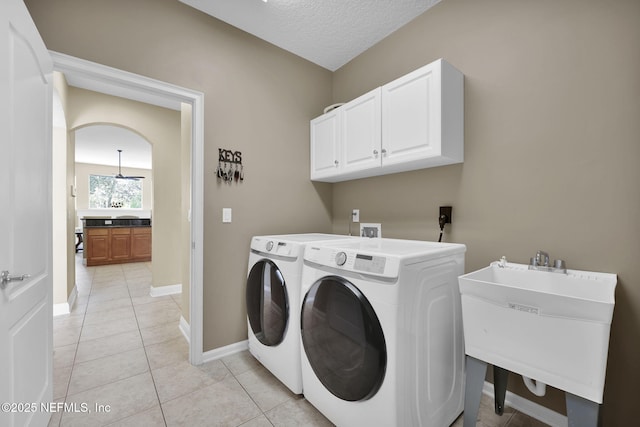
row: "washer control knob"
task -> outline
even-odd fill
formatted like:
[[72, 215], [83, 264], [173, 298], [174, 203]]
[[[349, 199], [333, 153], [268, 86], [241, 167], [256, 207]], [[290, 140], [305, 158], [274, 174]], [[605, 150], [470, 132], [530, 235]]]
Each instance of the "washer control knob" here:
[[338, 266], [341, 266], [345, 264], [347, 259], [347, 256], [345, 252], [340, 252], [336, 254], [335, 261]]
[[268, 241], [266, 245], [266, 247], [267, 251], [271, 251], [273, 249], [274, 243], [273, 241]]

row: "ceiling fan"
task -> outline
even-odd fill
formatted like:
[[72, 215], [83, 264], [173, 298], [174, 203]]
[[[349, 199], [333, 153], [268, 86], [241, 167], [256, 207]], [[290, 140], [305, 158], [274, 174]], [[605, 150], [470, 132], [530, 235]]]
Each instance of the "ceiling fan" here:
[[115, 174], [115, 179], [125, 179], [136, 180], [143, 179], [146, 177], [142, 176], [126, 176], [122, 175], [121, 170], [121, 156], [122, 150], [118, 148], [119, 164], [118, 174], [116, 176]]

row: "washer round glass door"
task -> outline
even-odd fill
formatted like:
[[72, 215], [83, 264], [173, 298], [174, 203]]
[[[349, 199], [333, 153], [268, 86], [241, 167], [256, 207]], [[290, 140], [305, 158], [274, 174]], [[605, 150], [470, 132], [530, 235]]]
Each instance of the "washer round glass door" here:
[[303, 346], [309, 362], [318, 379], [332, 394], [346, 401], [356, 401], [368, 399], [376, 393], [382, 384], [385, 375], [387, 358], [385, 338], [378, 318], [370, 303], [357, 287], [342, 277], [328, 276], [315, 282], [304, 298], [302, 308], [301, 329]]
[[275, 263], [269, 260], [264, 259], [255, 263], [248, 274], [246, 293], [246, 300], [248, 319], [254, 335], [261, 343], [267, 346], [275, 346], [281, 343], [286, 333], [289, 315], [289, 304], [285, 281], [281, 272]]

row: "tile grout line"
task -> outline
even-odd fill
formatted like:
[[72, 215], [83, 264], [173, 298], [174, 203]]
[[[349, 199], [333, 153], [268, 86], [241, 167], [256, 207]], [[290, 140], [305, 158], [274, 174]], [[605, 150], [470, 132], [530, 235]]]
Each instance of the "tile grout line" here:
[[[251, 394], [237, 377], [237, 376], [229, 367], [224, 361], [225, 360], [221, 359], [220, 360], [236, 381], [240, 386], [245, 393], [254, 404], [259, 410], [260, 414], [253, 418], [249, 420], [243, 422], [236, 427], [240, 427], [245, 424], [262, 416], [268, 421], [270, 425], [274, 426], [274, 425], [259, 405], [252, 396]], [[250, 371], [246, 371], [237, 375], [243, 374]]]
[[295, 399], [295, 395], [269, 409], [265, 412], [260, 406], [255, 400], [251, 394], [237, 377], [251, 371], [253, 371], [256, 369], [250, 369], [246, 371], [237, 374], [234, 374], [224, 361], [223, 359], [219, 359], [227, 368], [231, 374], [251, 400], [261, 412], [261, 414], [251, 419], [244, 422], [237, 427], [239, 427], [257, 418], [261, 415], [268, 421], [270, 425], [275, 427], [275, 425], [268, 416], [266, 412], [271, 411]]
[[[141, 341], [146, 360], [148, 372], [150, 373], [152, 382], [154, 387], [155, 394], [162, 416], [162, 423], [160, 423], [156, 412], [154, 417], [157, 417], [158, 424], [162, 424], [166, 427], [168, 422], [164, 412], [165, 408], [164, 404], [196, 392], [212, 384], [206, 385], [189, 393], [182, 394], [164, 403], [160, 401], [159, 392], [159, 388], [163, 382], [157, 382], [150, 364], [150, 357], [147, 351], [147, 346], [142, 336], [142, 329], [139, 321], [138, 314], [144, 314], [144, 311], [140, 313], [136, 309], [139, 305], [133, 304], [133, 298], [132, 294], [135, 288], [130, 281], [136, 282], [139, 278], [133, 271], [133, 276], [129, 278], [123, 270], [123, 278], [112, 282], [115, 286], [120, 284], [119, 280], [124, 280], [124, 284], [127, 288], [128, 297], [123, 297], [128, 299], [131, 304], [137, 328], [137, 334]], [[274, 426], [277, 421], [272, 421], [263, 410], [246, 387], [240, 381], [238, 377], [248, 371], [246, 371], [236, 374], [229, 368], [233, 365], [232, 361], [227, 362], [220, 360], [227, 371], [240, 386], [244, 393], [254, 405], [258, 408], [259, 412], [254, 418], [245, 421], [238, 425], [238, 427], [259, 419], [262, 415], [268, 423], [267, 425]], [[84, 326], [86, 326], [86, 315], [89, 313], [88, 308], [92, 293], [94, 297], [99, 294], [102, 288], [94, 288], [95, 280], [100, 280], [99, 274], [96, 278], [95, 272], [91, 279], [91, 286], [89, 289], [89, 295], [85, 310], [82, 314], [82, 323], [79, 337], [76, 343], [76, 347], [74, 355], [74, 361], [72, 366], [72, 370], [75, 368], [80, 342]], [[153, 406], [142, 410], [139, 409], [129, 415], [112, 420], [108, 423], [117, 423], [140, 415], [156, 407], [152, 405]], [[296, 398], [291, 396], [286, 400], [267, 410], [271, 411]], [[65, 401], [69, 398], [69, 384], [67, 384], [67, 391], [65, 395]], [[180, 311], [182, 309], [176, 300], [171, 298]], [[119, 379], [107, 383], [110, 384], [123, 380]], [[62, 425], [62, 416], [58, 423], [59, 426]], [[160, 338], [165, 337], [164, 332], [160, 334]], [[94, 388], [106, 385], [106, 384], [94, 387]], [[96, 338], [97, 340], [106, 337]], [[103, 289], [108, 289], [108, 285]], [[102, 282], [106, 285], [108, 282]]]
[[125, 274], [125, 283], [127, 287], [127, 291], [131, 300], [131, 303], [133, 308], [134, 316], [136, 320], [137, 328], [140, 338], [145, 357], [156, 396], [164, 425], [167, 426], [167, 423], [162, 404], [157, 387], [155, 378], [153, 374], [153, 370], [151, 368], [149, 358], [143, 336], [142, 335], [141, 328], [138, 319], [137, 314], [130, 291], [129, 284]]
[[[82, 315], [82, 322], [80, 328], [80, 333], [79, 333], [73, 358], [73, 361], [71, 365], [71, 369], [65, 390], [63, 401], [64, 405], [67, 403], [68, 393], [75, 366], [75, 362], [79, 348], [80, 342], [80, 338], [82, 335], [86, 315], [86, 311], [88, 307], [88, 302], [90, 299], [91, 291], [93, 287], [93, 282], [95, 275], [95, 270], [92, 271], [91, 278], [91, 284], [89, 287], [89, 291], [87, 299], [87, 304]], [[58, 426], [62, 425], [62, 420], [64, 415], [64, 411], [58, 422]], [[77, 280], [78, 279], [74, 278], [75, 285], [77, 289]]]
[[[147, 367], [153, 382], [154, 382], [154, 388], [163, 417], [163, 421], [166, 427], [166, 422], [164, 419], [164, 413], [162, 412], [162, 408], [153, 377], [144, 343], [133, 304], [132, 299], [124, 271], [121, 266], [121, 268], [123, 275], [123, 279], [127, 288], [127, 292], [129, 295], [129, 299], [136, 319], [137, 329], [140, 338], [147, 363]], [[87, 307], [84, 312], [83, 317], [83, 322], [81, 326], [81, 330], [76, 347], [76, 352], [74, 355], [74, 362], [72, 366], [72, 372], [69, 379], [69, 383], [67, 385], [67, 389], [64, 400], [66, 402], [69, 395], [68, 390], [70, 383], [72, 373], [73, 375], [73, 370], [76, 364], [75, 361], [80, 343], [80, 337], [82, 334], [82, 330], [84, 326], [85, 318], [88, 307], [88, 301], [87, 303]], [[90, 390], [117, 382], [131, 377], [118, 379], [83, 391], [83, 393]], [[134, 416], [140, 412], [110, 421], [109, 425]], [[95, 277], [95, 271], [92, 277], [92, 283], [89, 294], [88, 300], [91, 301], [91, 294], [93, 290], [93, 281]], [[96, 340], [109, 337], [118, 334], [112, 334], [104, 337], [96, 338]], [[59, 426], [62, 422], [62, 416], [58, 424]], [[148, 408], [147, 410], [152, 408]]]

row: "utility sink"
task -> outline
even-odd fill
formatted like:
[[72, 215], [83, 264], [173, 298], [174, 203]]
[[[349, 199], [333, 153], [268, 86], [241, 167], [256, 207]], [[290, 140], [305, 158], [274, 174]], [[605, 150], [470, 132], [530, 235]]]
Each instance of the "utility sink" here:
[[527, 265], [501, 262], [494, 262], [488, 267], [459, 277], [466, 354], [481, 360], [598, 403], [602, 403], [611, 322], [614, 308], [614, 293], [617, 282], [616, 274], [569, 270], [565, 273], [529, 270]]

